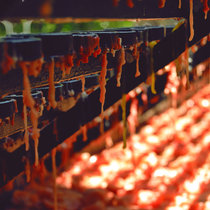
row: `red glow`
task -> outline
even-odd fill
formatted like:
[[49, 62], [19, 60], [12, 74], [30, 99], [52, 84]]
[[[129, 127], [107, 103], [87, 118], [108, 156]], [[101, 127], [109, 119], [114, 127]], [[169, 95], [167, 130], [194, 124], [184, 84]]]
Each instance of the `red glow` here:
[[[71, 158], [71, 163], [68, 170], [63, 172], [57, 179], [58, 195], [58, 209], [68, 209], [67, 206], [76, 206], [71, 209], [109, 209], [114, 210], [119, 208], [130, 209], [165, 209], [169, 210], [186, 209], [209, 209], [210, 201], [210, 196], [202, 197], [209, 192], [210, 176], [210, 156], [209, 152], [210, 144], [210, 134], [209, 130], [210, 120], [210, 111], [208, 103], [210, 94], [210, 84], [195, 94], [192, 98], [186, 101], [178, 108], [171, 108], [160, 114], [151, 117], [138, 133], [129, 137], [127, 141], [128, 147], [123, 151], [121, 142], [113, 145], [113, 140], [111, 134], [104, 137], [107, 143], [107, 148], [98, 154], [83, 153], [77, 154]], [[32, 182], [24, 192], [18, 191], [14, 194], [16, 204], [22, 205], [22, 199], [26, 203], [33, 200], [43, 202], [45, 209], [53, 208], [53, 204], [52, 189], [45, 186], [37, 186]]]
[[[135, 204], [140, 208], [153, 208], [161, 205], [163, 201], [167, 196], [168, 209], [180, 209], [185, 206], [190, 207], [209, 183], [210, 178], [209, 173], [210, 157], [207, 152], [210, 145], [210, 135], [207, 131], [209, 126], [209, 101], [206, 97], [209, 95], [206, 87], [178, 108], [171, 108], [163, 113], [150, 118], [148, 124], [141, 129], [139, 133], [131, 136], [128, 141], [128, 148], [122, 150], [120, 143], [104, 151], [98, 155], [91, 156], [86, 153], [81, 155], [84, 162], [90, 161], [90, 165], [84, 164], [77, 161], [74, 165], [81, 166], [81, 173], [77, 175], [80, 181], [77, 181], [77, 188], [101, 188], [116, 193], [117, 199], [120, 199], [132, 194], [133, 198], [127, 206]], [[69, 176], [74, 181], [75, 167], [72, 166], [68, 172], [64, 172], [62, 183], [58, 177], [58, 183], [69, 188]], [[162, 148], [162, 152], [159, 156], [155, 151]], [[170, 196], [166, 192], [171, 188], [173, 188]], [[133, 115], [135, 115], [136, 109], [132, 108]], [[207, 160], [201, 157], [207, 155]], [[143, 189], [143, 183], [147, 183]], [[192, 143], [196, 138], [196, 143]]]

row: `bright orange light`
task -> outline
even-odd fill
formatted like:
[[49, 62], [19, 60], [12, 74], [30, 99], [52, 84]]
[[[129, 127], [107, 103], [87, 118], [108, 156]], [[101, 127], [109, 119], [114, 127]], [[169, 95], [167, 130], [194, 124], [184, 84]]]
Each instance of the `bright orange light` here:
[[72, 174], [76, 175], [81, 173], [81, 167], [78, 165], [76, 165], [76, 166], [72, 168]]
[[81, 186], [85, 187], [86, 188], [99, 188], [97, 187], [106, 188], [107, 186], [107, 184], [103, 178], [104, 177], [98, 176], [85, 176], [81, 182]]
[[90, 154], [88, 153], [83, 153], [82, 152], [81, 157], [83, 160], [88, 160], [90, 158]]
[[[75, 163], [71, 165], [70, 169], [57, 178], [57, 183], [68, 188], [77, 186], [81, 190], [97, 188], [103, 189], [106, 193], [110, 193], [111, 201], [114, 207], [125, 204], [128, 209], [134, 206], [138, 209], [154, 209], [161, 207], [164, 202], [164, 209], [171, 210], [176, 210], [189, 209], [195, 205], [200, 206], [204, 209], [208, 207], [210, 202], [210, 197], [200, 205], [198, 201], [199, 196], [206, 188], [210, 182], [210, 154], [208, 154], [210, 143], [209, 123], [210, 113], [208, 109], [210, 104], [209, 97], [210, 86], [204, 88], [196, 95], [186, 101], [178, 108], [173, 107], [158, 115], [151, 117], [143, 128], [138, 133], [131, 136], [128, 140], [128, 146], [124, 151], [121, 144], [112, 145], [113, 142], [111, 134], [107, 136], [106, 141], [112, 143], [107, 143], [108, 147], [99, 154], [91, 156], [88, 152], [76, 156]], [[175, 76], [173, 71], [171, 77]]]
[[210, 104], [209, 100], [205, 99], [201, 100], [201, 105], [206, 108], [210, 106]]
[[89, 158], [90, 163], [95, 163], [97, 161], [97, 157], [98, 156], [94, 155], [90, 157], [90, 160]]

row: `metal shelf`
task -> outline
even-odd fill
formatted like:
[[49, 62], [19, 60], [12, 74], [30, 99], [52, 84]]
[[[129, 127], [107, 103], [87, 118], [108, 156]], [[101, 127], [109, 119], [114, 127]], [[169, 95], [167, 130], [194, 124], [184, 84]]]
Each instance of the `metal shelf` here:
[[[187, 0], [182, 0], [182, 8], [178, 10], [178, 1], [171, 0], [167, 0], [164, 8], [158, 8], [158, 1], [150, 0], [144, 0], [140, 1], [136, 0], [133, 0], [134, 4], [134, 8], [129, 8], [126, 4], [126, 0], [121, 0], [118, 6], [114, 8], [112, 0], [79, 0], [75, 1], [71, 0], [54, 0], [52, 4], [49, 4], [49, 7], [45, 9], [52, 10], [52, 14], [47, 17], [60, 18], [70, 17], [75, 18], [118, 18], [122, 19], [129, 18], [158, 18], [181, 17], [188, 17], [189, 1]], [[49, 2], [51, 1], [33, 0], [1, 0], [0, 5], [0, 18], [42, 18], [44, 17], [40, 11], [40, 9], [45, 2]], [[194, 0], [194, 11], [198, 11], [202, 6], [200, 0]]]

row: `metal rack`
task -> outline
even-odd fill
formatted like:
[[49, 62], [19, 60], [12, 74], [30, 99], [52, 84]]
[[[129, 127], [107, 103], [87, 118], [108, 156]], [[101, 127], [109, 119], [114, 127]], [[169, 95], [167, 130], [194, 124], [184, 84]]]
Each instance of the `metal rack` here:
[[[140, 77], [135, 77], [136, 64], [131, 52], [128, 48], [126, 51], [127, 57], [127, 62], [123, 67], [121, 83], [122, 82], [121, 88], [116, 86], [116, 80], [115, 76], [109, 76], [106, 87], [106, 97], [104, 109], [107, 109], [120, 99], [123, 93], [127, 93], [136, 87], [147, 79], [151, 72], [151, 67], [150, 63], [151, 51], [145, 42], [156, 40], [160, 40], [153, 49], [152, 58], [154, 62], [154, 71], [156, 72], [175, 59], [188, 48], [200, 40], [200, 39], [209, 34], [209, 17], [205, 20], [200, 1], [194, 0], [194, 26], [195, 34], [194, 39], [190, 42], [188, 41], [189, 33], [189, 24], [183, 23], [180, 27], [164, 36], [164, 27], [151, 28], [147, 27], [143, 28], [116, 29], [109, 32], [110, 37], [114, 35], [121, 36], [123, 43], [128, 46], [136, 43], [132, 42], [133, 34], [137, 42], [141, 42], [140, 49], [141, 53], [139, 62], [141, 73]], [[131, 18], [160, 18], [179, 17], [188, 18], [189, 10], [187, 0], [182, 2], [182, 9], [178, 9], [177, 2], [173, 0], [167, 0], [165, 8], [158, 9], [158, 1], [149, 0], [141, 1], [134, 1], [134, 8], [128, 8], [123, 0], [118, 7], [112, 7], [112, 0], [106, 1], [101, 1], [95, 0], [87, 1], [81, 0], [74, 2], [73, 7], [71, 1], [65, 0], [58, 0], [53, 2], [47, 1], [52, 7], [52, 14], [48, 18], [65, 18], [69, 17], [73, 18], [120, 18], [124, 19]], [[84, 98], [79, 99], [74, 107], [65, 112], [57, 110], [51, 110], [47, 115], [51, 121], [41, 129], [40, 136], [39, 150], [40, 158], [49, 152], [55, 147], [77, 131], [83, 125], [89, 122], [101, 113], [101, 105], [99, 101], [100, 93], [100, 89], [94, 89], [94, 91]], [[1, 149], [0, 160], [0, 186], [4, 185], [24, 170], [23, 156], [28, 157], [33, 164], [34, 160], [34, 150], [32, 149], [27, 153], [23, 144], [20, 147], [11, 153]], [[0, 6], [0, 19], [6, 18], [11, 20], [18, 17], [33, 18], [42, 18], [40, 11], [43, 1], [31, 0], [19, 1], [1, 1]], [[26, 39], [35, 39], [37, 50], [32, 52], [40, 57], [43, 53], [46, 63], [51, 56], [47, 55], [46, 50], [51, 46], [52, 42], [47, 43], [45, 50], [43, 47], [43, 34], [39, 35], [17, 35], [12, 37], [8, 37], [2, 40], [0, 48], [4, 51], [4, 43], [11, 43], [11, 52], [16, 51], [15, 57], [20, 52], [20, 57], [29, 56], [29, 61], [35, 55], [28, 55], [28, 50], [22, 51], [29, 43], [24, 44]], [[101, 55], [96, 58], [91, 56], [88, 63], [73, 67], [70, 75], [62, 78], [62, 72], [57, 68], [55, 72], [55, 82], [62, 82], [73, 79], [92, 74], [100, 73], [101, 67]], [[11, 94], [22, 90], [22, 70], [18, 68], [6, 74], [0, 73], [0, 95]], [[47, 84], [48, 75], [43, 68], [38, 78], [31, 78], [31, 87], [36, 88]], [[162, 92], [165, 86], [167, 74], [161, 76], [157, 76], [156, 89], [158, 95]], [[92, 35], [100, 36], [101, 45], [109, 45], [110, 41], [107, 37], [107, 31], [91, 32]], [[209, 57], [209, 51], [204, 49], [204, 53], [201, 57], [198, 51], [195, 57], [197, 57], [195, 66]], [[108, 68], [112, 69], [116, 67], [116, 59], [110, 53], [108, 57]], [[23, 44], [19, 49], [10, 39], [14, 39]], [[154, 37], [148, 39], [148, 31], [154, 31]], [[160, 37], [155, 37], [160, 28], [162, 32]], [[54, 126], [55, 122], [57, 126], [57, 134], [54, 133]], [[80, 33], [85, 37], [89, 36], [88, 32]], [[149, 88], [148, 94], [151, 98], [154, 97]], [[69, 33], [64, 36], [72, 37], [75, 34]], [[55, 38], [63, 35], [61, 34], [52, 34]], [[4, 57], [4, 53], [0, 53], [0, 58]], [[68, 52], [63, 52], [62, 56], [68, 54]], [[74, 91], [81, 91], [81, 87], [78, 89]], [[59, 42], [54, 47], [59, 47]], [[46, 139], [51, 139], [46, 144]], [[143, 34], [140, 41], [140, 33]], [[74, 39], [72, 49], [74, 50]], [[209, 47], [209, 41], [206, 46]], [[33, 49], [34, 45], [29, 47]], [[132, 58], [130, 62], [128, 58]]]

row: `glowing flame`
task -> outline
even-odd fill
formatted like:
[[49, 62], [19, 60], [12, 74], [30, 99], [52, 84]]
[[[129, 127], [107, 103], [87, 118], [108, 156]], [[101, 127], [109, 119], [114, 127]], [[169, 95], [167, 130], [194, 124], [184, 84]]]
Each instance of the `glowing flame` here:
[[205, 99], [203, 99], [202, 101], [201, 99], [201, 104], [203, 107], [208, 108], [210, 105], [210, 104], [209, 100]]
[[94, 155], [89, 158], [90, 163], [95, 163], [97, 160], [97, 156]]
[[104, 177], [98, 176], [89, 176], [91, 177], [85, 176], [87, 177], [84, 177], [81, 183], [81, 187], [82, 186], [86, 188], [98, 188], [96, 187], [106, 188], [107, 186], [107, 184], [103, 178]]

